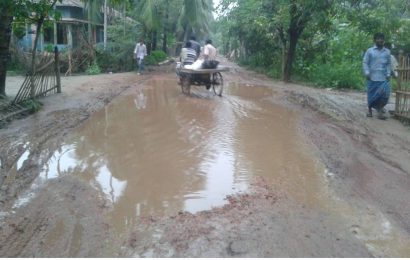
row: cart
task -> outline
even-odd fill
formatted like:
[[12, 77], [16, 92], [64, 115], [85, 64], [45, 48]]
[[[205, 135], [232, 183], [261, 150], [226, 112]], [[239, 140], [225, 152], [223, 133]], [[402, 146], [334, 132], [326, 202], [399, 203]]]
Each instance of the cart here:
[[190, 94], [191, 85], [204, 86], [208, 89], [212, 88], [215, 94], [222, 97], [223, 88], [224, 84], [223, 79], [221, 72], [229, 71], [229, 68], [224, 66], [219, 66], [214, 69], [195, 69], [179, 68], [179, 74], [182, 92], [185, 94]]

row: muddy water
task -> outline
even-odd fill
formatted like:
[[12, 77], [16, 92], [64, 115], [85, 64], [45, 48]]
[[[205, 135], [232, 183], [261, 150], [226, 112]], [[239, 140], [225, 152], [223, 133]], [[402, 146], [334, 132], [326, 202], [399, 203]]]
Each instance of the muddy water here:
[[296, 123], [297, 116], [293, 112], [272, 103], [273, 91], [265, 87], [248, 87], [231, 85], [226, 96], [221, 98], [201, 89], [194, 89], [191, 97], [184, 96], [176, 86], [164, 81], [152, 81], [135, 90], [133, 94], [120, 98], [92, 116], [84, 125], [75, 131], [53, 155], [40, 174], [43, 180], [54, 178], [66, 174], [75, 174], [85, 179], [113, 203], [112, 222], [120, 231], [134, 223], [139, 216], [146, 216], [150, 214], [174, 214], [182, 210], [192, 213], [225, 204], [227, 195], [247, 191], [254, 176], [262, 176], [278, 184], [292, 196], [306, 203], [314, 203], [320, 195], [321, 182], [317, 176], [316, 162], [301, 148], [303, 144], [297, 134]]

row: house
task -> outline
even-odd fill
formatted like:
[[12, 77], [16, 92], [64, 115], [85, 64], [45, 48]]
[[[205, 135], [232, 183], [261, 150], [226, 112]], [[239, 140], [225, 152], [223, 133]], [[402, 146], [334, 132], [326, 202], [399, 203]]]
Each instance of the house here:
[[[103, 41], [103, 15], [101, 15], [97, 22], [91, 22], [87, 19], [87, 14], [84, 3], [79, 0], [63, 0], [61, 3], [57, 2], [55, 9], [61, 13], [61, 18], [59, 21], [50, 23], [45, 23], [39, 39], [37, 49], [41, 51], [50, 47], [57, 46], [60, 51], [69, 48], [76, 48], [82, 40], [88, 40], [88, 24], [92, 23], [92, 35], [94, 43], [99, 43]], [[35, 25], [26, 25], [26, 31], [25, 36], [17, 43], [24, 49], [28, 51], [32, 49], [36, 33], [36, 29]]]

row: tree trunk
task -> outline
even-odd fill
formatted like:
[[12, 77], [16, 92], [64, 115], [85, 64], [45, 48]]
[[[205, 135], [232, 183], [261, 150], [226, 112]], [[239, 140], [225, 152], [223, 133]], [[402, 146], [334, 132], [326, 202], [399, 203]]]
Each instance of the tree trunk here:
[[104, 50], [106, 50], [107, 46], [107, 0], [104, 0]]
[[124, 0], [123, 11], [124, 18], [123, 31], [125, 37], [126, 34], [126, 3]]
[[93, 41], [92, 37], [93, 39], [92, 26], [92, 20], [91, 22], [92, 14], [91, 3], [89, 3], [88, 10], [87, 9], [88, 15], [88, 40], [90, 45], [92, 46], [93, 45]]
[[290, 32], [289, 47], [286, 53], [286, 58], [284, 66], [283, 76], [283, 80], [286, 82], [289, 82], [291, 77], [292, 71], [292, 67], [295, 55], [296, 50], [297, 42], [299, 38], [299, 34], [296, 32], [292, 31]]
[[282, 79], [284, 79], [285, 71], [287, 56], [287, 48], [286, 43], [282, 43], [282, 56], [281, 73]]
[[240, 55], [240, 59], [243, 61], [247, 60], [248, 56], [247, 57], [247, 53], [244, 41], [240, 40], [240, 49], [239, 51]]
[[53, 41], [55, 47], [58, 43], [57, 27], [57, 23], [54, 19], [53, 28]]
[[[283, 71], [283, 79], [285, 82], [289, 82], [291, 77], [292, 71], [292, 67], [295, 56], [296, 48], [299, 39], [304, 29], [311, 18], [308, 12], [303, 13], [299, 8], [296, 0], [292, 0], [291, 3], [289, 13], [291, 17], [290, 23], [287, 32], [289, 43], [288, 49], [286, 51], [286, 58]], [[282, 38], [286, 39], [283, 33]], [[284, 39], [283, 42], [287, 42]]]
[[152, 50], [156, 50], [157, 48], [157, 32], [156, 30], [152, 32]]
[[167, 52], [167, 29], [169, 17], [169, 1], [166, 1], [165, 18], [164, 28], [163, 35], [163, 44], [162, 49], [166, 54]]
[[163, 52], [167, 53], [167, 32], [165, 28], [164, 27], [163, 42], [162, 48]]
[[36, 66], [35, 61], [36, 57], [38, 40], [41, 33], [41, 28], [45, 18], [44, 16], [41, 16], [38, 22], [37, 21], [36, 34], [32, 53], [31, 72], [30, 70], [31, 75], [30, 94], [31, 98], [34, 98], [35, 96], [35, 91], [34, 78]]
[[7, 10], [0, 10], [0, 98], [7, 96], [5, 90], [6, 86], [6, 82], [7, 66], [9, 58], [9, 48], [10, 42], [13, 17], [8, 14], [11, 13]]

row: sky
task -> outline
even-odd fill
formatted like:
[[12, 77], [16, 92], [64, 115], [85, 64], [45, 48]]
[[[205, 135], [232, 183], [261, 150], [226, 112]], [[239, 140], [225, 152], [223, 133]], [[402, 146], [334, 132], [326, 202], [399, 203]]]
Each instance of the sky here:
[[[216, 8], [220, 2], [222, 0], [213, 0], [213, 4], [214, 8]], [[213, 15], [215, 19], [219, 16], [214, 12], [213, 11]]]

